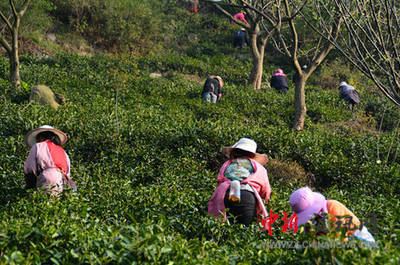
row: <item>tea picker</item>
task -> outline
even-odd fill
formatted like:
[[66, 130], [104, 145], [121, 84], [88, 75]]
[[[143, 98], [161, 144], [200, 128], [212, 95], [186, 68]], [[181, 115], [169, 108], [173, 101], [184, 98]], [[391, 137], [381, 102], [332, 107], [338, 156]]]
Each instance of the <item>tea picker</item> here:
[[339, 97], [343, 99], [347, 102], [349, 103], [349, 109], [353, 111], [355, 106], [359, 104], [359, 94], [357, 90], [352, 86], [348, 85], [346, 82], [342, 81], [339, 85], [338, 89], [340, 94], [339, 93]]
[[227, 218], [231, 222], [249, 225], [254, 221], [258, 219], [259, 221], [268, 216], [263, 200], [270, 200], [271, 189], [267, 172], [264, 166], [268, 161], [268, 157], [264, 154], [260, 154], [256, 153], [257, 145], [254, 140], [247, 138], [242, 138], [233, 145], [224, 147], [222, 151], [229, 159], [222, 166], [217, 177], [217, 187], [210, 200], [208, 206], [208, 213], [213, 216], [218, 217], [223, 216], [224, 222]]
[[70, 161], [69, 157], [62, 147], [61, 147], [68, 139], [65, 133], [49, 125], [45, 125], [28, 132], [25, 138], [25, 143], [30, 149], [28, 157], [24, 165], [24, 171], [26, 184], [26, 188], [39, 188], [48, 191], [52, 194], [56, 195], [63, 191], [66, 186], [71, 186], [75, 191], [77, 188], [71, 177], [70, 170]]
[[[341, 225], [346, 226], [348, 229], [345, 240], [350, 239], [347, 237], [353, 237], [364, 241], [368, 244], [371, 245], [375, 244], [375, 240], [366, 227], [361, 225], [359, 218], [357, 218], [353, 212], [337, 200], [328, 200], [320, 193], [314, 192], [308, 187], [302, 187], [293, 192], [289, 201], [293, 211], [297, 215], [298, 225], [302, 225], [306, 224], [310, 221], [314, 221], [322, 216], [322, 214], [329, 214], [331, 217], [331, 222], [335, 224], [337, 229], [339, 229]], [[319, 233], [326, 233], [329, 231], [319, 231]]]
[[288, 92], [288, 87], [287, 76], [284, 74], [282, 69], [277, 69], [275, 73], [272, 76], [270, 82], [271, 87], [275, 88], [278, 92], [281, 92], [285, 94]]
[[202, 93], [202, 97], [203, 101], [208, 102], [216, 103], [217, 101], [221, 99], [222, 95], [222, 90], [221, 90], [224, 85], [224, 83], [221, 77], [216, 75], [212, 75], [207, 78], [203, 87]]

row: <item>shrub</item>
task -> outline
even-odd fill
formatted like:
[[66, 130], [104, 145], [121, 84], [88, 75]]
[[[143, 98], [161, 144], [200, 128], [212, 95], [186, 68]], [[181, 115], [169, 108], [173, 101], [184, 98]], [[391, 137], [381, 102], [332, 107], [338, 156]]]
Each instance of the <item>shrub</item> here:
[[123, 0], [103, 1], [96, 0], [90, 1], [77, 1], [73, 0], [63, 1], [58, 0], [53, 2], [56, 8], [53, 12], [54, 16], [58, 17], [72, 29], [83, 34], [98, 46], [118, 50], [134, 50], [138, 52], [147, 51], [154, 48], [160, 33], [159, 29], [160, 21], [156, 1], [147, 2], [149, 1], [133, 0], [127, 1]]
[[266, 166], [269, 174], [275, 182], [276, 181], [282, 185], [290, 183], [295, 183], [302, 186], [313, 186], [313, 175], [310, 173], [306, 173], [305, 169], [296, 162], [290, 162], [274, 160], [270, 160]]
[[[173, 53], [143, 56], [136, 61], [130, 56], [113, 57], [102, 55], [89, 58], [68, 54], [61, 54], [46, 58], [22, 57], [21, 75], [28, 86], [39, 83], [45, 84], [66, 96], [67, 103], [56, 111], [44, 106], [27, 106], [26, 90], [16, 96], [4, 93], [0, 97], [0, 181], [0, 263], [93, 264], [139, 263], [170, 264], [263, 264], [270, 263], [293, 264], [356, 263], [399, 264], [399, 211], [400, 171], [396, 143], [398, 132], [389, 128], [376, 136], [351, 129], [337, 130], [338, 124], [353, 121], [351, 112], [343, 110], [335, 91], [323, 90], [313, 80], [307, 86], [307, 105], [309, 110], [304, 131], [298, 132], [291, 129], [294, 112], [294, 89], [286, 95], [276, 93], [273, 89], [254, 91], [244, 84], [251, 65], [223, 53], [229, 51], [206, 42], [200, 50], [209, 50], [209, 55], [186, 55], [183, 50]], [[273, 194], [267, 209], [281, 216], [273, 225], [273, 237], [261, 231], [257, 223], [247, 228], [217, 221], [207, 215], [207, 203], [215, 188], [217, 171], [226, 159], [221, 153], [221, 147], [235, 143], [241, 137], [251, 137], [258, 143], [258, 152], [268, 154], [272, 162], [268, 166]], [[378, 213], [376, 238], [379, 243], [378, 249], [316, 249], [309, 247], [302, 249], [269, 248], [267, 244], [281, 240], [303, 240], [311, 243], [315, 238], [304, 233], [294, 234], [281, 232], [283, 212], [290, 213], [289, 196], [297, 188], [306, 184], [307, 178], [295, 178], [313, 172], [315, 185], [327, 198], [340, 200], [360, 218], [371, 212]], [[23, 141], [26, 131], [44, 124], [50, 124], [66, 132], [70, 139], [64, 146], [72, 161], [72, 175], [79, 187], [78, 192], [66, 191], [59, 199], [23, 189], [23, 164], [28, 153]], [[184, 74], [201, 78], [220, 72], [226, 83], [221, 101], [216, 104], [205, 104], [200, 100], [201, 82], [184, 78]], [[379, 96], [364, 92], [360, 110], [368, 103], [379, 103]], [[0, 81], [6, 88], [7, 60], [0, 58]], [[167, 72], [166, 78], [149, 79], [150, 71]], [[360, 127], [372, 124], [373, 120], [362, 113]], [[266, 65], [266, 73], [273, 69], [276, 65]], [[216, 31], [228, 27], [225, 23], [218, 26]], [[372, 116], [376, 120], [378, 109]]]
[[[347, 263], [368, 258], [374, 262], [395, 260], [398, 256], [398, 247], [391, 243], [398, 231], [393, 228], [393, 221], [400, 213], [396, 210], [399, 170], [395, 163], [388, 161], [377, 165], [375, 153], [376, 139], [358, 134], [347, 136], [309, 122], [306, 132], [296, 132], [290, 129], [293, 91], [286, 95], [279, 94], [272, 90], [255, 91], [236, 85], [234, 76], [227, 82], [222, 100], [217, 104], [204, 104], [199, 97], [189, 97], [200, 92], [201, 85], [178, 75], [157, 79], [149, 79], [147, 69], [154, 62], [168, 63], [170, 58], [160, 58], [145, 64], [141, 58], [138, 77], [134, 62], [102, 56], [89, 58], [69, 55], [58, 55], [48, 59], [23, 58], [22, 74], [29, 85], [40, 80], [66, 95], [67, 103], [56, 112], [44, 106], [26, 106], [27, 99], [20, 104], [13, 103], [8, 96], [2, 95], [0, 109], [0, 147], [3, 153], [0, 159], [2, 185], [0, 189], [0, 211], [3, 217], [0, 222], [0, 262], [32, 263], [127, 263], [134, 260], [138, 263], [206, 263], [210, 264], [279, 262], [290, 263], [328, 262], [334, 257], [340, 262]], [[371, 210], [376, 210], [381, 216], [376, 237], [382, 243], [378, 250], [346, 249], [316, 250], [309, 248], [299, 250], [267, 249], [265, 243], [280, 240], [313, 240], [301, 234], [297, 237], [280, 231], [281, 221], [277, 221], [272, 238], [259, 230], [256, 224], [246, 229], [240, 226], [221, 223], [207, 216], [207, 202], [215, 187], [215, 176], [225, 159], [221, 153], [221, 147], [235, 142], [243, 135], [257, 140], [259, 152], [266, 153], [272, 158], [270, 166], [271, 182], [274, 193], [267, 209], [282, 216], [282, 212], [291, 213], [288, 198], [294, 189], [305, 184], [304, 172], [312, 172], [321, 190], [327, 197], [340, 200], [360, 216]], [[65, 147], [72, 160], [72, 176], [80, 188], [76, 195], [67, 190], [60, 199], [22, 189], [23, 183], [22, 165], [28, 152], [22, 140], [27, 131], [42, 124], [51, 124], [66, 132], [70, 138]], [[322, 91], [310, 89], [311, 107], [317, 102], [324, 107], [326, 103], [316, 96]], [[380, 141], [382, 150], [389, 150], [391, 135], [388, 131]], [[197, 67], [184, 57], [181, 67]], [[334, 111], [339, 107], [333, 104], [322, 108]], [[338, 115], [336, 119], [347, 120], [347, 115]], [[116, 99], [116, 88], [120, 88], [118, 103]], [[199, 70], [205, 67], [199, 59]], [[385, 209], [394, 209], [388, 216]]]

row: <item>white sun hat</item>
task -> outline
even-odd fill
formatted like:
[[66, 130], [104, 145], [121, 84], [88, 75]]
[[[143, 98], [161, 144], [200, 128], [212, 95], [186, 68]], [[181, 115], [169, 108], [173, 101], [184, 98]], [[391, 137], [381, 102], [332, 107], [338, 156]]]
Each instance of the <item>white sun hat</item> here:
[[231, 153], [233, 149], [238, 149], [249, 152], [255, 155], [254, 159], [262, 165], [264, 165], [268, 162], [268, 158], [267, 155], [263, 154], [259, 154], [256, 152], [257, 148], [257, 145], [255, 141], [251, 139], [247, 138], [240, 138], [239, 141], [234, 144], [235, 145], [223, 147], [222, 151], [229, 159]]
[[55, 134], [60, 138], [61, 144], [62, 146], [68, 140], [67, 135], [61, 131], [49, 125], [44, 125], [40, 127], [32, 130], [27, 133], [25, 137], [25, 141], [26, 145], [30, 148], [35, 144], [36, 144], [36, 137], [39, 133], [47, 131], [53, 132]]
[[211, 76], [208, 77], [210, 78], [217, 79], [219, 82], [221, 89], [224, 85], [224, 82], [222, 78], [219, 76], [215, 75], [211, 75]]

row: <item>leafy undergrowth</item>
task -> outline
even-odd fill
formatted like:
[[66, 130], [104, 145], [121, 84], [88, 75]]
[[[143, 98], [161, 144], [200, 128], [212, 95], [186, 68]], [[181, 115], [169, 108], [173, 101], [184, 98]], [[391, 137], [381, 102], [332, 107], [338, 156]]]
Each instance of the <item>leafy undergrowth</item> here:
[[[400, 208], [399, 162], [396, 130], [390, 129], [374, 135], [360, 131], [349, 134], [347, 130], [338, 130], [331, 125], [351, 121], [354, 117], [337, 98], [335, 91], [325, 91], [311, 85], [307, 92], [308, 114], [305, 131], [299, 132], [291, 130], [294, 94], [292, 86], [288, 95], [278, 94], [272, 90], [253, 91], [243, 85], [242, 81], [250, 66], [245, 64], [241, 70], [227, 67], [237, 59], [207, 56], [202, 60], [182, 56], [158, 57], [151, 55], [137, 62], [128, 57], [114, 58], [103, 56], [88, 58], [71, 55], [59, 55], [45, 59], [22, 58], [22, 76], [28, 87], [38, 83], [46, 84], [66, 97], [67, 103], [56, 112], [45, 106], [26, 106], [28, 91], [11, 94], [6, 80], [0, 79], [6, 93], [2, 93], [0, 108], [0, 181], [0, 263], [49, 264], [111, 263], [186, 264], [326, 264], [399, 264]], [[215, 177], [224, 159], [220, 151], [222, 146], [232, 144], [241, 137], [250, 137], [258, 142], [258, 151], [268, 154], [279, 165], [288, 165], [286, 169], [271, 170], [270, 179], [274, 195], [267, 209], [282, 215], [283, 210], [290, 214], [289, 197], [292, 191], [304, 184], [302, 179], [291, 178], [285, 181], [284, 171], [296, 166], [300, 172], [314, 175], [313, 185], [328, 198], [340, 200], [362, 218], [369, 213], [378, 213], [377, 230], [374, 234], [380, 246], [376, 249], [349, 248], [316, 249], [309, 247], [296, 249], [270, 248], [267, 243], [279, 240], [293, 240], [312, 241], [309, 236], [301, 234], [297, 236], [280, 231], [281, 222], [274, 223], [273, 237], [261, 231], [256, 224], [248, 228], [219, 222], [207, 216], [207, 203], [215, 187]], [[24, 189], [23, 165], [28, 153], [23, 141], [26, 131], [44, 124], [50, 124], [66, 132], [70, 139], [64, 146], [71, 158], [73, 177], [79, 187], [77, 194], [67, 190], [59, 199]], [[203, 104], [200, 99], [201, 84], [186, 77], [190, 74], [203, 77], [215, 72], [220, 67], [226, 80], [222, 100], [217, 104]], [[355, 117], [365, 117], [363, 110], [375, 102], [383, 104], [375, 95], [366, 95]], [[148, 78], [150, 71], [163, 71], [164, 67], [172, 72], [159, 80]], [[0, 61], [0, 75], [6, 77], [7, 62]], [[372, 115], [366, 126], [379, 123], [379, 117]]]

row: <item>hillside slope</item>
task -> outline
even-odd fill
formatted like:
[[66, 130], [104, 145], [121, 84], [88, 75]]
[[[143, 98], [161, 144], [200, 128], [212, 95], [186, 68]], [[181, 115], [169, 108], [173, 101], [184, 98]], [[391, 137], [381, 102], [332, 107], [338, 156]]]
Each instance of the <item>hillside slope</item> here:
[[[362, 104], [353, 116], [339, 99], [336, 91], [320, 89], [317, 75], [307, 88], [308, 115], [305, 132], [291, 130], [294, 94], [292, 85], [288, 95], [277, 94], [272, 88], [254, 92], [244, 85], [251, 64], [238, 58], [230, 47], [214, 45], [199, 32], [196, 40], [177, 50], [170, 50], [137, 58], [130, 55], [83, 57], [71, 54], [60, 54], [45, 58], [23, 57], [21, 74], [28, 88], [37, 83], [45, 84], [66, 96], [67, 104], [56, 111], [45, 106], [27, 105], [28, 90], [16, 94], [11, 92], [7, 77], [8, 62], [0, 58], [0, 82], [5, 89], [0, 98], [0, 148], [2, 152], [0, 159], [0, 263], [29, 264], [109, 264], [175, 264], [326, 264], [400, 264], [399, 237], [400, 196], [397, 117], [397, 111], [383, 99], [361, 88]], [[302, 242], [312, 242], [313, 238], [303, 233], [297, 236], [281, 231], [282, 218], [274, 224], [273, 237], [262, 231], [255, 224], [248, 228], [219, 222], [207, 215], [207, 203], [216, 185], [215, 176], [225, 159], [221, 153], [222, 146], [233, 144], [242, 136], [257, 140], [259, 151], [267, 154], [272, 160], [268, 167], [273, 194], [267, 209], [282, 216], [291, 212], [288, 200], [292, 191], [306, 184], [312, 185], [329, 198], [341, 201], [363, 219], [370, 213], [378, 215], [375, 236], [379, 243], [379, 249], [314, 248], [310, 247], [297, 249], [269, 248], [267, 244], [279, 240], [296, 240]], [[67, 191], [59, 198], [24, 190], [23, 164], [28, 153], [23, 141], [26, 131], [44, 124], [50, 124], [66, 132], [70, 139], [64, 146], [72, 161], [72, 175], [78, 186], [78, 192]], [[216, 72], [226, 80], [223, 98], [218, 104], [203, 104], [200, 98], [201, 80]], [[153, 79], [148, 76], [152, 72], [164, 73], [162, 78]], [[381, 109], [385, 109], [383, 127], [379, 130]], [[265, 66], [267, 74], [278, 66], [270, 64]], [[228, 39], [229, 33], [222, 33], [218, 38]], [[195, 18], [194, 25], [202, 25], [202, 20]], [[229, 23], [221, 23], [220, 28], [230, 28]]]

